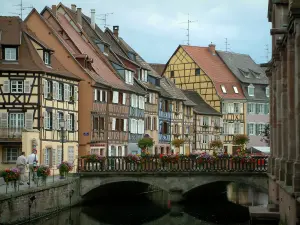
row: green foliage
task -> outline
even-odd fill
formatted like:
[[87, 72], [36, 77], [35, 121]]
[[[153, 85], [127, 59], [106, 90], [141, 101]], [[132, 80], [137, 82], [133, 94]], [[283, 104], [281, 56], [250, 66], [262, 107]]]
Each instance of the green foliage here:
[[176, 139], [172, 140], [172, 145], [176, 147], [180, 147], [184, 142], [184, 140], [182, 139]]
[[223, 146], [223, 144], [221, 140], [215, 140], [210, 142], [210, 147], [213, 148], [222, 148]]
[[249, 137], [247, 135], [243, 134], [238, 134], [234, 136], [234, 144], [239, 145], [244, 145], [249, 142]]
[[144, 149], [152, 147], [154, 144], [154, 143], [153, 139], [148, 137], [145, 137], [143, 138], [138, 141], [138, 147], [142, 149]]
[[263, 134], [262, 132], [262, 137], [261, 141], [262, 141], [268, 144], [269, 147], [270, 143], [270, 126], [271, 125], [267, 124], [264, 129]]

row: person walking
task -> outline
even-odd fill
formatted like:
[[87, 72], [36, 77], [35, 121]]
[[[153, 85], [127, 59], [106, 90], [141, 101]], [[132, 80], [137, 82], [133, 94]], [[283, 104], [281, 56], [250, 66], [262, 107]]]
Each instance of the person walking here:
[[32, 152], [33, 153], [29, 155], [28, 158], [29, 169], [31, 176], [29, 179], [29, 183], [31, 178], [33, 179], [31, 180], [35, 182], [35, 179], [37, 175], [36, 173], [36, 169], [38, 164], [38, 159], [37, 150], [33, 150]]
[[25, 168], [27, 168], [27, 160], [25, 156], [25, 152], [22, 152], [20, 156], [17, 158], [16, 165], [20, 172], [19, 184], [22, 185], [23, 185], [26, 180], [25, 172]]

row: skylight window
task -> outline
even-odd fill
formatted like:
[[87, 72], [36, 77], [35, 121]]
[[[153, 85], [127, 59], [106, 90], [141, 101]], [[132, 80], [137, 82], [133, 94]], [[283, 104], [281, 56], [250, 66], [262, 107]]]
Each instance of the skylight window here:
[[226, 89], [224, 85], [221, 85], [221, 88], [223, 93], [227, 93]]
[[239, 93], [237, 87], [235, 86], [233, 86], [234, 93], [238, 94]]

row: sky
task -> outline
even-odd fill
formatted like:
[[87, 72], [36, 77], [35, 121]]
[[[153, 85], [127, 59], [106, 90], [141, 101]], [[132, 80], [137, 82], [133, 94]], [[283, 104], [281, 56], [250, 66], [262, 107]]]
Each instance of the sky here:
[[[194, 23], [190, 23], [190, 45], [197, 46], [207, 46], [211, 43], [215, 44], [217, 50], [226, 50], [226, 37], [227, 39], [227, 50], [232, 52], [248, 54], [254, 59], [256, 63], [264, 63], [271, 58], [271, 41], [270, 30], [271, 26], [267, 18], [268, 0], [155, 0], [61, 0], [62, 3], [69, 7], [71, 4], [75, 4], [82, 9], [83, 13], [90, 16], [90, 9], [96, 9], [96, 22], [102, 29], [104, 25], [103, 14], [110, 13], [107, 17], [107, 26], [112, 29], [112, 26], [119, 25], [119, 35], [149, 63], [166, 63], [180, 44], [187, 44], [187, 36], [188, 18]], [[2, 3], [0, 9], [0, 16], [17, 16], [20, 12], [20, 5], [21, 0], [0, 0]], [[29, 7], [33, 6], [40, 12], [46, 5], [50, 7], [54, 4], [61, 2], [57, 0], [23, 0], [23, 7]], [[24, 20], [30, 11], [30, 7], [22, 10]]]

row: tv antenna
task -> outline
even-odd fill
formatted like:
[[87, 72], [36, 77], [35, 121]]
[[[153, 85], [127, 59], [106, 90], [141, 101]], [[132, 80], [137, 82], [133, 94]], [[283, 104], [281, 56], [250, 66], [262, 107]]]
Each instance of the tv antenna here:
[[33, 6], [32, 5], [28, 7], [23, 5], [23, 0], [20, 0], [20, 4], [16, 5], [13, 6], [19, 7], [20, 13], [10, 12], [13, 14], [19, 15], [21, 18], [22, 20], [23, 18], [23, 11], [27, 9], [33, 9]]
[[225, 38], [225, 51], [228, 52], [228, 51], [230, 48], [229, 49], [230, 43], [229, 45], [228, 40], [229, 39]]
[[186, 34], [187, 38], [187, 45], [190, 45], [190, 23], [198, 22], [196, 21], [198, 20], [192, 21], [190, 20], [189, 15], [188, 13], [188, 21], [187, 22], [183, 22], [183, 23], [187, 23], [188, 25], [187, 30], [186, 28], [187, 32], [187, 36]]
[[269, 55], [270, 51], [269, 53], [269, 48], [268, 44], [264, 45], [267, 47], [265, 49], [266, 53], [266, 57], [265, 55], [266, 59], [266, 62], [270, 61], [269, 60]]
[[107, 26], [111, 26], [107, 24], [107, 20], [108, 16], [113, 14], [115, 13], [106, 13], [104, 14], [100, 14], [97, 16], [101, 16], [104, 18], [100, 18], [98, 17], [97, 19], [104, 21], [104, 25], [103, 23], [105, 29]]

